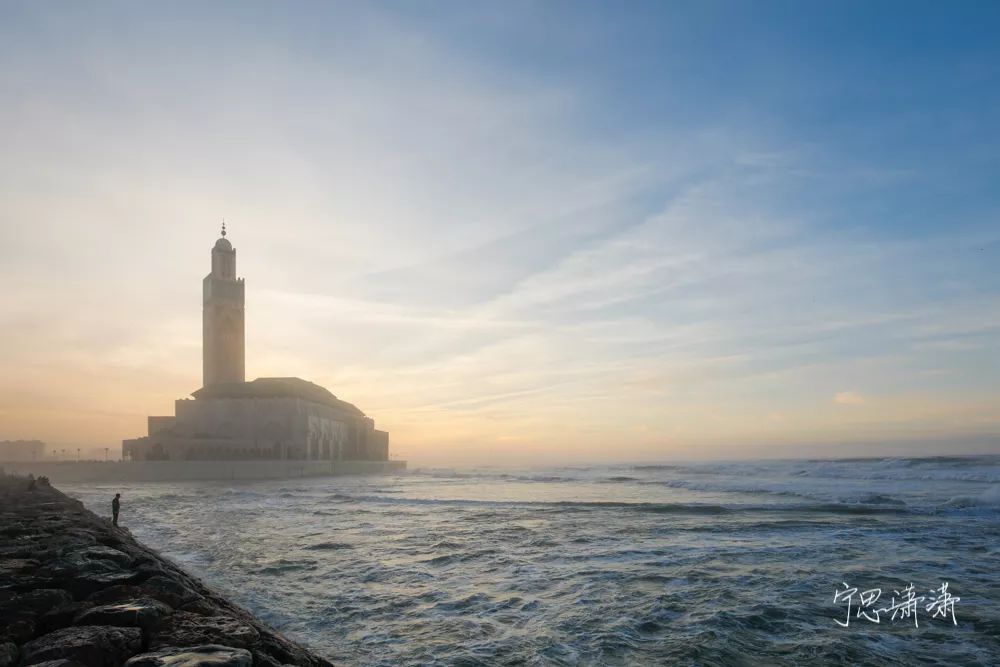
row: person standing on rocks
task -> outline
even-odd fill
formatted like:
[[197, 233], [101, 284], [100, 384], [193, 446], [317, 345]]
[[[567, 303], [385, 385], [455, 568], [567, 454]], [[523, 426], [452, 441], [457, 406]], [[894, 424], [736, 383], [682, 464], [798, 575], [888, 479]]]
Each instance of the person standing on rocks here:
[[118, 520], [120, 508], [120, 493], [116, 493], [114, 498], [112, 501], [113, 525], [118, 527]]

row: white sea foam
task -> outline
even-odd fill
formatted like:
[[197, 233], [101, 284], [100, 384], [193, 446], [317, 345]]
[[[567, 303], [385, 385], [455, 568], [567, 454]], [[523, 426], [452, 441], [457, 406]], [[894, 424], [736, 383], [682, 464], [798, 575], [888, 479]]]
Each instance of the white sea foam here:
[[991, 486], [978, 495], [972, 496], [967, 495], [955, 496], [949, 499], [946, 504], [951, 507], [1000, 507], [1000, 484], [996, 484]]
[[[916, 655], [952, 665], [1000, 664], [997, 606], [976, 596], [999, 587], [1000, 553], [994, 544], [1000, 531], [1000, 460], [994, 457], [745, 462], [525, 470], [426, 470], [390, 477], [316, 479], [234, 485], [134, 485], [124, 490], [127, 525], [140, 537], [282, 629], [342, 664], [384, 665], [463, 664], [808, 664], [817, 661], [875, 666]], [[958, 627], [922, 618], [920, 630], [875, 626], [846, 631], [833, 623], [842, 610], [829, 602], [839, 583], [886, 588], [910, 583], [927, 590], [945, 578], [961, 600]], [[97, 510], [107, 505], [109, 489], [69, 488]]]

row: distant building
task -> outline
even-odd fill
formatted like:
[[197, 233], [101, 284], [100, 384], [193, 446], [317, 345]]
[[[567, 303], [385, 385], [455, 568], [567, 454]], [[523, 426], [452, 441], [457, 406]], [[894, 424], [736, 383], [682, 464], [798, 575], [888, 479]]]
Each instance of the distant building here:
[[45, 451], [45, 443], [37, 440], [9, 440], [5, 441], [0, 441], [0, 463], [9, 462], [24, 462], [39, 461], [43, 459]]
[[388, 460], [388, 433], [374, 428], [374, 421], [355, 406], [339, 399], [323, 387], [295, 377], [260, 378], [245, 382], [244, 279], [236, 277], [235, 253], [223, 227], [222, 236], [212, 248], [212, 270], [203, 282], [203, 387], [192, 393], [193, 398], [175, 401], [175, 416], [149, 416], [147, 436], [123, 441], [123, 460], [293, 459], [314, 460]]
[[244, 314], [245, 287], [244, 280], [236, 277], [235, 250], [227, 239], [223, 228], [222, 237], [217, 240], [211, 252], [211, 272], [203, 279], [203, 386], [207, 387], [221, 382], [240, 383], [245, 382], [245, 337]]

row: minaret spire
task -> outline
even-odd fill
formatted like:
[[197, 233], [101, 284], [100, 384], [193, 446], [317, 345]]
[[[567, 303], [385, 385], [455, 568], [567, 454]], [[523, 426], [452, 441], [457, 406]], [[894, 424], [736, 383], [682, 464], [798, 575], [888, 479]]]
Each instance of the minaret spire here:
[[203, 282], [203, 386], [224, 382], [241, 382], [245, 381], [244, 280], [236, 277], [236, 252], [226, 235], [225, 221], [222, 222], [222, 237], [216, 240], [211, 252], [212, 269]]

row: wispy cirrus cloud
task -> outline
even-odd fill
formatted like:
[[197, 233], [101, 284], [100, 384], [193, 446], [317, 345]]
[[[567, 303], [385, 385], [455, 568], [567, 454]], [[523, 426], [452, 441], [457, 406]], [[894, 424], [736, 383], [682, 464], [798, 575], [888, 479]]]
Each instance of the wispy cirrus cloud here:
[[866, 402], [865, 398], [859, 393], [852, 391], [844, 391], [836, 393], [833, 398], [834, 402], [843, 405], [861, 405]]
[[[0, 158], [0, 279], [15, 287], [2, 295], [1, 391], [7, 400], [2, 436], [109, 442], [143, 431], [145, 414], [158, 413], [199, 384], [199, 287], [218, 220], [227, 218], [248, 290], [248, 369], [252, 375], [299, 375], [319, 382], [371, 412], [410, 456], [493, 457], [492, 444], [504, 441], [511, 456], [574, 452], [579, 457], [682, 455], [688, 446], [774, 441], [888, 438], [915, 430], [959, 434], [995, 432], [1000, 326], [995, 195], [979, 188], [984, 163], [961, 132], [943, 129], [939, 147], [926, 146], [922, 115], [903, 128], [892, 116], [859, 116], [848, 126], [807, 116], [858, 90], [854, 79], [804, 76], [811, 52], [788, 58], [788, 83], [772, 84], [773, 61], [746, 49], [740, 57], [747, 85], [705, 87], [729, 72], [664, 23], [647, 46], [660, 69], [631, 57], [647, 36], [640, 24], [622, 28], [627, 44], [587, 11], [559, 17], [564, 33], [538, 36], [518, 16], [558, 10], [527, 6], [502, 13], [459, 7], [436, 19], [383, 7], [323, 7], [308, 11], [203, 7], [191, 22], [188, 7], [107, 7], [58, 11], [27, 4], [8, 7], [0, 38], [0, 121], [6, 150]], [[927, 152], [949, 157], [949, 172], [924, 159]], [[606, 44], [598, 64], [582, 45]], [[48, 421], [71, 396], [73, 413]], [[665, 65], [690, 62], [691, 76]], [[886, 148], [880, 157], [859, 138]], [[972, 127], [984, 118], [962, 114]]]

